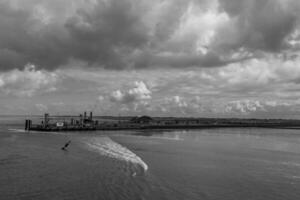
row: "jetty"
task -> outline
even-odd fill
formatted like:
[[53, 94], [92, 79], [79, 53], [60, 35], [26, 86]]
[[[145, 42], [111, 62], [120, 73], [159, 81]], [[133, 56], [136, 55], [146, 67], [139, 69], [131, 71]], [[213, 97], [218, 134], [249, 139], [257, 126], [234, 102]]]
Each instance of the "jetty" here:
[[128, 130], [151, 129], [190, 129], [213, 128], [219, 128], [248, 127], [277, 128], [300, 129], [300, 120], [294, 119], [257, 119], [223, 118], [189, 118], [167, 117], [161, 117], [139, 116], [130, 117], [100, 116], [94, 117], [91, 111], [88, 116], [86, 112], [77, 116], [51, 116], [47, 113], [35, 120], [29, 119], [25, 119], [25, 131], [43, 131], [47, 132], [68, 131], [84, 131], [107, 130]]

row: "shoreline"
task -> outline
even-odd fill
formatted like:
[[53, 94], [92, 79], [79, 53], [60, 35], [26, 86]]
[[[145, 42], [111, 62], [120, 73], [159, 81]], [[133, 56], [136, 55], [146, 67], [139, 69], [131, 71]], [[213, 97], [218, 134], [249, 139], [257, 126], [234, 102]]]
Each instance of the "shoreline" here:
[[132, 130], [185, 130], [204, 129], [208, 129], [229, 128], [260, 128], [281, 129], [300, 130], [300, 127], [279, 126], [255, 125], [257, 126], [247, 125], [249, 126], [243, 125], [238, 126], [228, 125], [214, 125], [212, 126], [207, 125], [203, 126], [156, 126], [136, 127], [63, 127], [65, 128], [57, 127], [51, 127], [47, 128], [39, 127], [33, 127], [29, 130], [27, 131], [32, 131], [53, 132], [58, 132], [62, 131], [69, 132], [92, 131], [113, 131]]
[[143, 116], [139, 117], [113, 117], [109, 118], [103, 117], [94, 117], [91, 111], [88, 117], [85, 111], [83, 115], [63, 117], [51, 116], [46, 113], [43, 117], [39, 118], [40, 123], [32, 123], [32, 120], [28, 119], [25, 122], [25, 130], [43, 131], [47, 132], [52, 131], [93, 131], [125, 130], [135, 130], [168, 129], [193, 129], [216, 128], [247, 128], [251, 127], [256, 128], [296, 129], [300, 129], [300, 120], [274, 119], [250, 119], [228, 118], [194, 118], [156, 117]]

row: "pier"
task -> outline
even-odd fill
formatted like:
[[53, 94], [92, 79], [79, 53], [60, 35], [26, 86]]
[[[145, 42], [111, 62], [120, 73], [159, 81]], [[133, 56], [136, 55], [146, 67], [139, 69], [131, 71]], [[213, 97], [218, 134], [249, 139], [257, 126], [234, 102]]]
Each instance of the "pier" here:
[[91, 111], [88, 116], [86, 112], [77, 116], [51, 116], [45, 112], [44, 116], [39, 118], [38, 122], [34, 122], [30, 119], [25, 119], [25, 131], [54, 131], [84, 131], [107, 130], [128, 130], [151, 129], [190, 129], [213, 128], [223, 128], [246, 127], [276, 128], [300, 129], [300, 120], [276, 119], [249, 119], [227, 118], [186, 118], [164, 117], [157, 117], [153, 118], [148, 116], [132, 117], [126, 117], [102, 116], [94, 117]]

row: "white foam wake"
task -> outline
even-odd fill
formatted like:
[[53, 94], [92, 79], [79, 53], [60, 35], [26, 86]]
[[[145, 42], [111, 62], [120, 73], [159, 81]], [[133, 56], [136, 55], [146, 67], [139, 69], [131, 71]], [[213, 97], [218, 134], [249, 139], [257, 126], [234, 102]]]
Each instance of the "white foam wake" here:
[[144, 171], [148, 171], [148, 167], [147, 165], [141, 158], [131, 151], [125, 147], [117, 143], [108, 137], [95, 137], [91, 138], [88, 138], [88, 139], [84, 141], [87, 146], [89, 149], [97, 152], [104, 156], [107, 156], [116, 159], [132, 163], [138, 165], [142, 167]]
[[289, 162], [283, 162], [280, 164], [284, 165], [298, 167], [300, 167], [300, 163], [288, 161]]
[[8, 130], [8, 131], [15, 132], [23, 132], [21, 133], [27, 132], [23, 129], [15, 129], [11, 128], [9, 129]]

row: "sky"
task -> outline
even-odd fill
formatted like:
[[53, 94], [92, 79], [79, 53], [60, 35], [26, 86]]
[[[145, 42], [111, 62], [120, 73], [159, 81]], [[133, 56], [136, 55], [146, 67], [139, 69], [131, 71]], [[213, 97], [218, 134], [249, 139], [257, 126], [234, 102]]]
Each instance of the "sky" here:
[[48, 113], [53, 114], [76, 114], [92, 110], [96, 115], [140, 115], [163, 116], [206, 117], [280, 118], [300, 118], [300, 0], [109, 0], [0, 0], [0, 114], [16, 114], [27, 115]]

